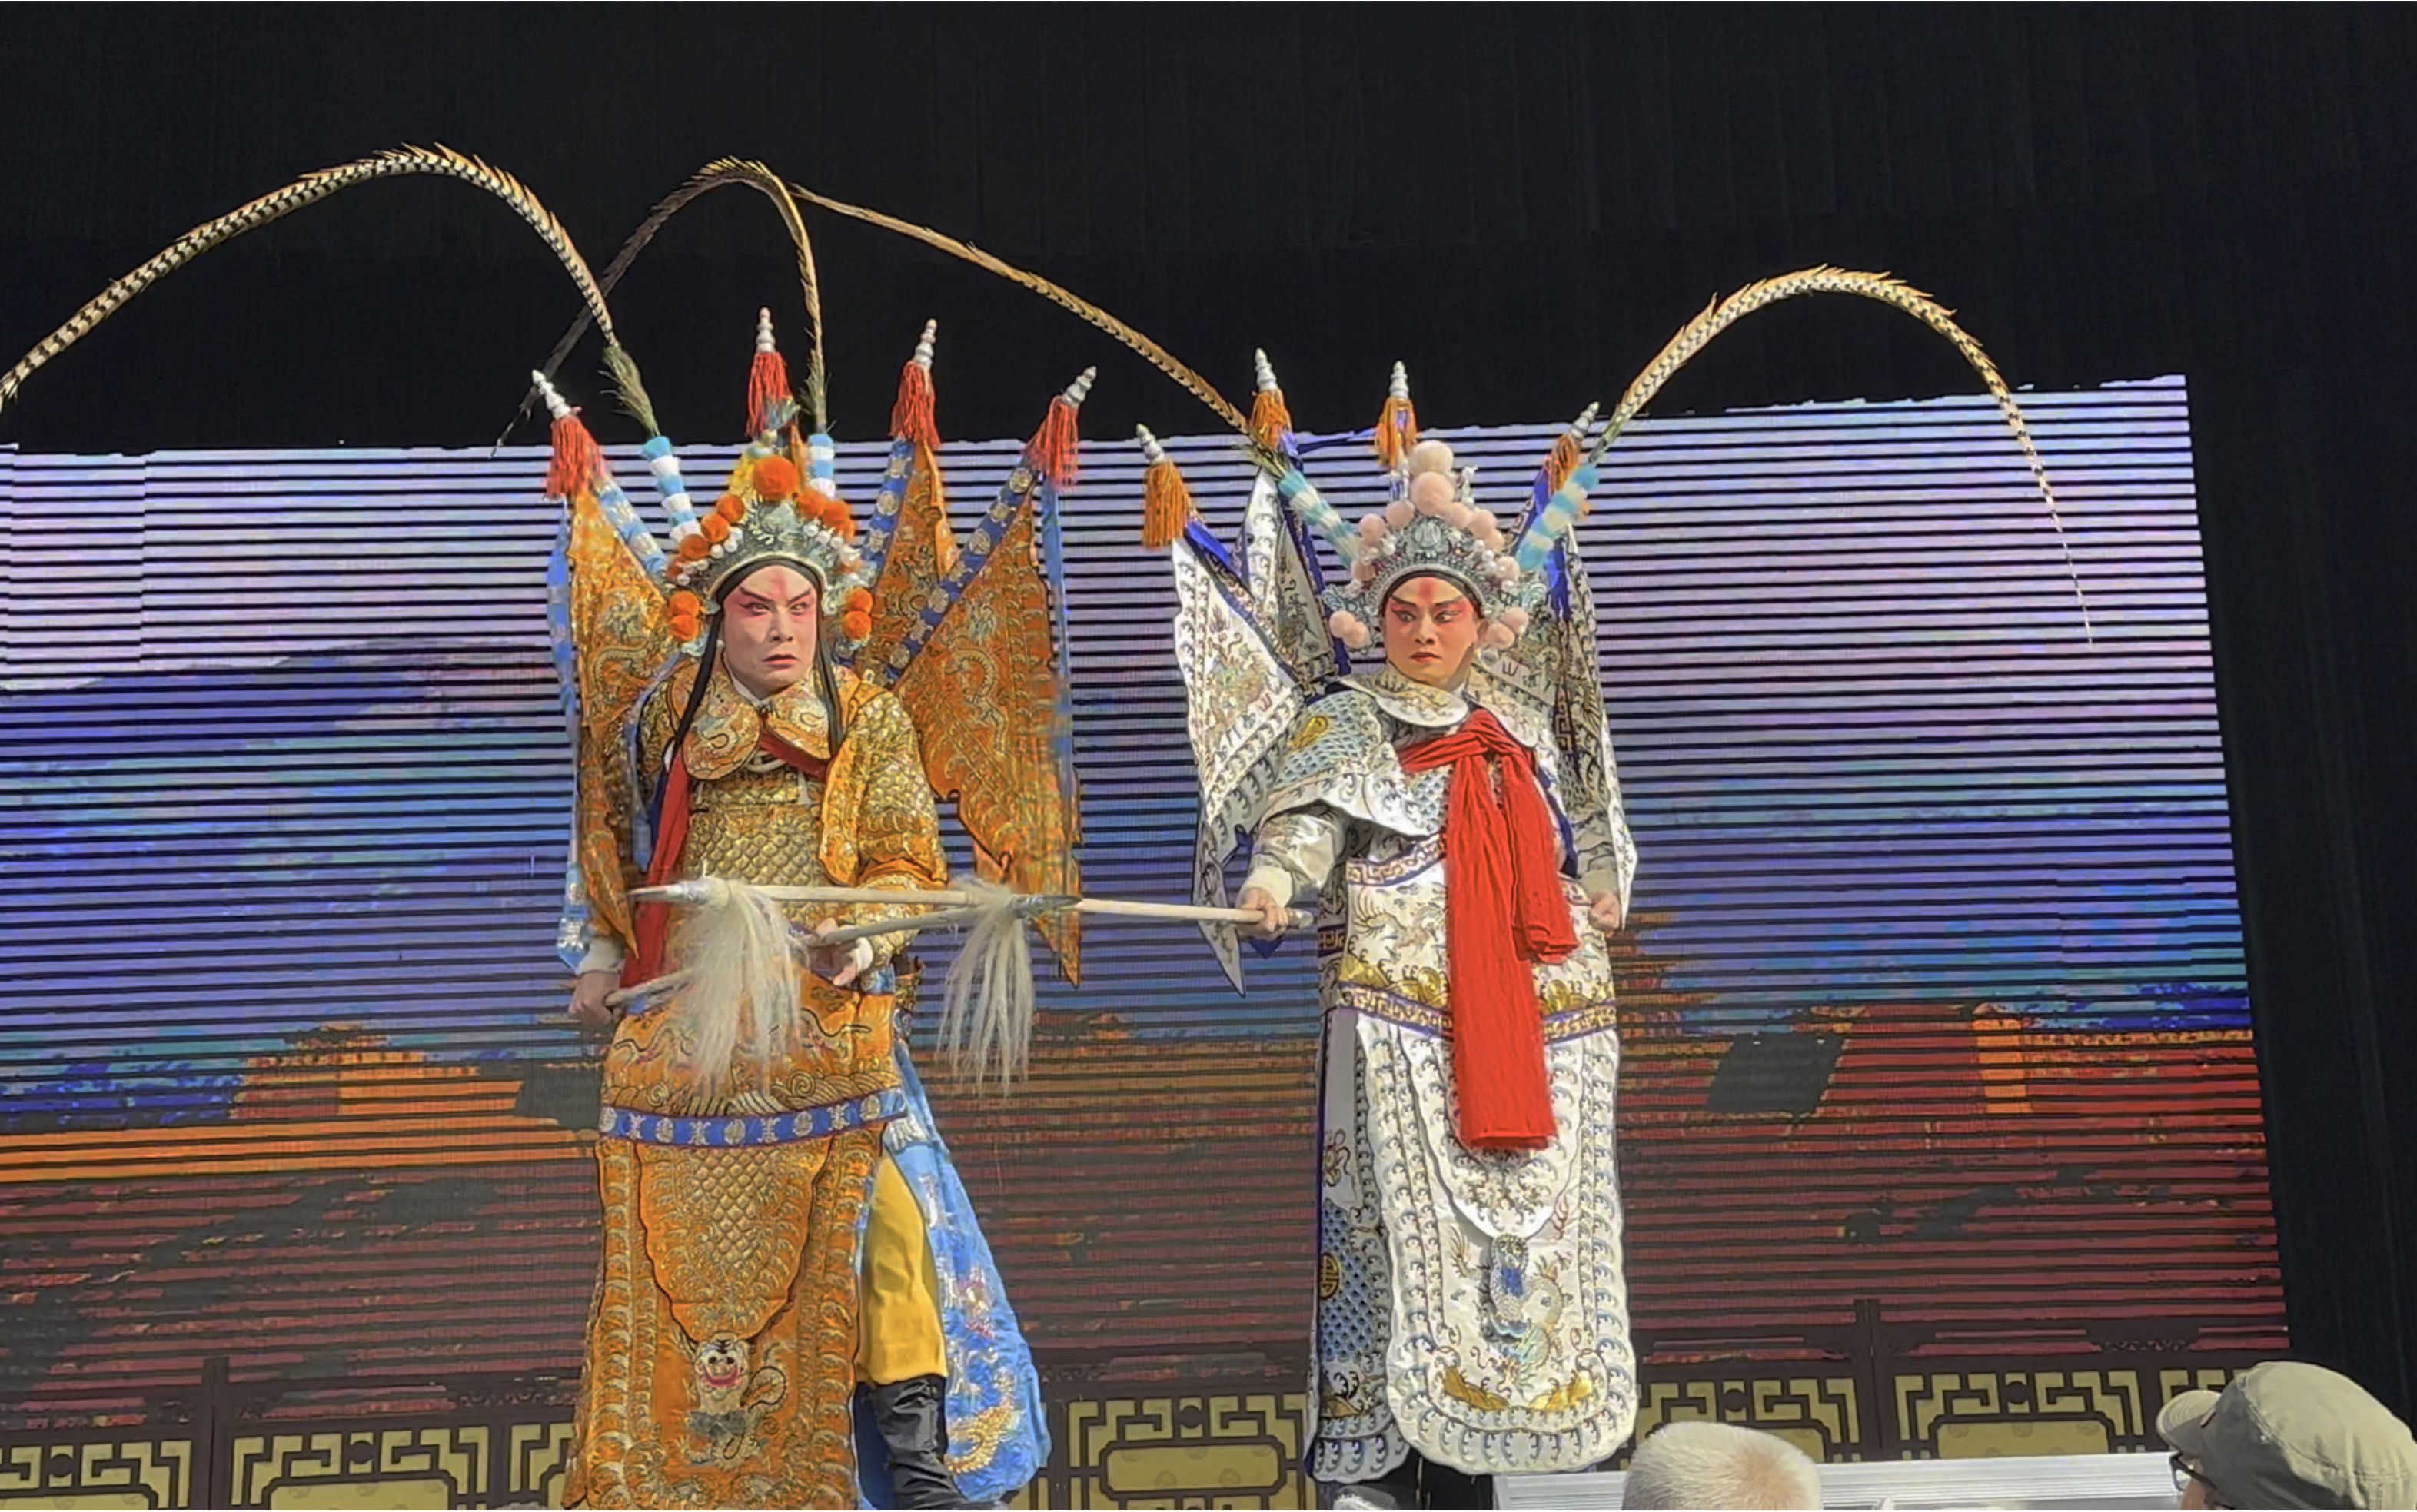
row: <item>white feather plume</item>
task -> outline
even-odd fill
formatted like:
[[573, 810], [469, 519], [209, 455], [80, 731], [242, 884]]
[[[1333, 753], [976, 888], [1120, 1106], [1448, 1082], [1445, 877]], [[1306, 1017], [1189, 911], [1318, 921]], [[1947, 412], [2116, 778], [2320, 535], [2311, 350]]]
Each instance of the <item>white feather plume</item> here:
[[1035, 988], [1025, 918], [1011, 889], [967, 875], [956, 884], [985, 911], [973, 924], [950, 970], [945, 989], [938, 1037], [955, 1073], [978, 1083], [996, 1066], [1002, 1088], [1026, 1071], [1035, 1009]]
[[708, 1086], [721, 1089], [732, 1081], [743, 1029], [752, 1030], [746, 1051], [757, 1085], [768, 1085], [773, 1063], [799, 1038], [800, 1003], [788, 919], [781, 904], [760, 888], [724, 880], [708, 901], [686, 912], [675, 942], [675, 957], [690, 975], [668, 1004], [688, 1046], [691, 1064]]

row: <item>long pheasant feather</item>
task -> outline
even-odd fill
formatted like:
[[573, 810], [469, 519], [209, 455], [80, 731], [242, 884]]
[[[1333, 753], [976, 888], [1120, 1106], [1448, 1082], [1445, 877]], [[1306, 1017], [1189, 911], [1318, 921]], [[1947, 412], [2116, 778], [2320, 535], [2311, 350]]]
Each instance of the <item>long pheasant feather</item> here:
[[[772, 203], [795, 248], [810, 340], [805, 386], [806, 408], [816, 431], [828, 430], [827, 371], [818, 277], [811, 242], [802, 216], [783, 179], [760, 161], [722, 158], [706, 165], [654, 206], [599, 276], [600, 287], [609, 295], [638, 256], [666, 223], [694, 200], [717, 188], [739, 184], [757, 189]], [[590, 315], [579, 318], [557, 342], [540, 370], [552, 377], [594, 321]], [[496, 440], [498, 447], [535, 407], [539, 392], [533, 385], [505, 433]]]
[[1217, 414], [1231, 428], [1247, 435], [1249, 428], [1245, 416], [1201, 376], [1177, 360], [1159, 344], [1127, 324], [1051, 281], [1026, 271], [971, 245], [934, 230], [874, 210], [832, 199], [791, 181], [789, 188], [797, 196], [828, 210], [905, 235], [983, 268], [1049, 300], [1098, 327], [1145, 358]]
[[160, 279], [214, 248], [357, 184], [394, 177], [429, 174], [469, 183], [499, 197], [537, 232], [573, 278], [592, 319], [613, 346], [618, 345], [601, 291], [585, 261], [555, 216], [513, 175], [440, 144], [433, 147], [403, 146], [315, 172], [191, 230], [108, 287], [35, 347], [0, 379], [0, 409], [13, 400], [28, 378]]
[[1587, 460], [1596, 462], [1625, 427], [1687, 362], [1700, 353], [1716, 336], [1748, 315], [1786, 299], [1812, 294], [1847, 294], [1877, 301], [1912, 316], [1948, 339], [1983, 380], [2022, 450], [2055, 530], [2081, 614], [2085, 634], [2094, 637], [2088, 604], [2052, 486], [2019, 405], [1995, 365], [1978, 342], [1953, 319], [1953, 313], [1931, 297], [1890, 275], [1818, 265], [1760, 280], [1708, 306], [1702, 313], [1682, 326], [1629, 386]]

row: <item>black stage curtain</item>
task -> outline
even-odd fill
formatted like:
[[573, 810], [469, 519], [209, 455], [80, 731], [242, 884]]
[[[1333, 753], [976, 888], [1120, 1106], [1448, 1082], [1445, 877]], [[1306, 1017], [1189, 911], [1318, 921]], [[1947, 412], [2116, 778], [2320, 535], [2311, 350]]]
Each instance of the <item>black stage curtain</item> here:
[[[2417, 698], [2410, 299], [2417, 186], [2417, 17], [2394, 7], [1658, 7], [517, 8], [24, 8], [0, 21], [0, 343], [12, 355], [178, 232], [308, 169], [402, 141], [445, 141], [524, 175], [600, 264], [651, 202], [712, 156], [756, 155], [802, 181], [965, 235], [1087, 292], [1243, 395], [1251, 344], [1269, 347], [1304, 426], [1365, 425], [1392, 358], [1408, 361], [1429, 423], [1534, 420], [1605, 398], [1714, 292], [1807, 261], [1891, 269], [1947, 296], [2016, 382], [2056, 386], [2181, 371], [2192, 379], [2214, 629], [2284, 1261], [2296, 1348], [2417, 1409], [2417, 758], [2405, 733]], [[415, 181], [357, 189], [183, 271], [36, 379], [0, 434], [28, 449], [106, 451], [191, 446], [483, 442], [496, 435], [575, 301], [535, 239], [460, 186]], [[1101, 362], [1093, 437], [1207, 423], [1178, 392], [1058, 312], [966, 268], [848, 223], [820, 221], [838, 431], [875, 434], [921, 318], [941, 316], [940, 412], [950, 435], [1022, 433], [1073, 370]], [[786, 253], [766, 207], [744, 191], [719, 195], [664, 233], [615, 305], [670, 431], [698, 440], [736, 433], [753, 307], [795, 308]], [[1882, 310], [1809, 303], [1762, 318], [1688, 371], [1662, 408], [1969, 391], [1970, 378], [1937, 340]], [[592, 346], [568, 381], [593, 399]]]

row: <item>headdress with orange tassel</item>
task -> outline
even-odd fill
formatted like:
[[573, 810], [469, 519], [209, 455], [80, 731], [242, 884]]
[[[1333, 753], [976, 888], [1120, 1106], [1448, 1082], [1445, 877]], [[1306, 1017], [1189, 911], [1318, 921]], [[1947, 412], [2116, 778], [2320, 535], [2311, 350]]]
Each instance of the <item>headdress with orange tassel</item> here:
[[[837, 632], [833, 650], [844, 655], [860, 645], [871, 633], [871, 573], [855, 543], [857, 525], [836, 489], [831, 441], [820, 433], [801, 441], [797, 432], [798, 405], [790, 394], [788, 371], [776, 345], [769, 310], [761, 310], [748, 389], [751, 441], [711, 512], [673, 528], [676, 548], [665, 577], [672, 589], [668, 604], [676, 636], [692, 641], [707, 616], [718, 612], [722, 593], [752, 571], [775, 561], [794, 565], [813, 579]], [[802, 473], [796, 461], [801, 452], [808, 462]]]

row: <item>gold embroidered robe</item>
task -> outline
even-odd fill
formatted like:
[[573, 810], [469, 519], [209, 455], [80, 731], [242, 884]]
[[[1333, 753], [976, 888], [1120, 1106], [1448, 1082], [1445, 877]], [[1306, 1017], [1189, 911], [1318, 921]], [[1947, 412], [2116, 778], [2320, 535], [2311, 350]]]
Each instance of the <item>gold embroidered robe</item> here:
[[[623, 1019], [605, 1057], [599, 1161], [605, 1237], [565, 1498], [569, 1505], [852, 1506], [856, 1494], [850, 1408], [859, 1339], [856, 1238], [880, 1154], [883, 1122], [904, 1106], [893, 1055], [891, 994], [834, 987], [799, 967], [807, 1033], [759, 1081], [752, 1069], [722, 1079], [718, 1094], [685, 1058], [685, 1035], [660, 1010]], [[629, 890], [638, 880], [632, 818], [670, 759], [685, 763], [692, 795], [676, 876], [714, 875], [763, 885], [826, 885], [922, 890], [946, 882], [934, 806], [906, 711], [892, 695], [844, 672], [839, 677], [844, 736], [835, 755], [813, 680], [760, 703], [744, 695], [718, 667], [680, 750], [666, 748], [697, 674], [691, 660], [638, 704], [635, 773], [594, 739], [582, 743], [582, 866], [600, 930], [631, 939]], [[904, 911], [796, 905], [792, 923], [877, 918]], [[766, 733], [828, 767], [819, 779], [763, 750]], [[680, 935], [674, 928], [666, 965], [677, 965]], [[877, 965], [897, 947], [893, 937], [876, 944]]]

